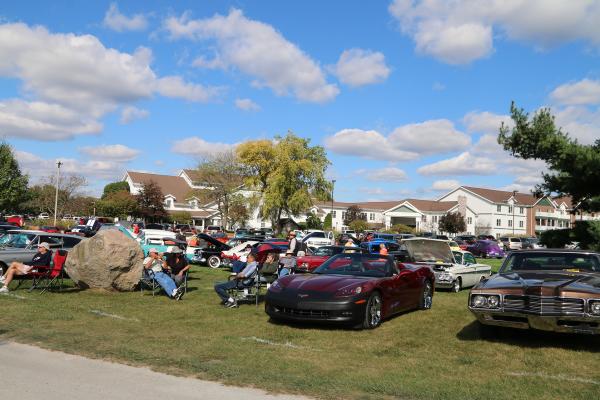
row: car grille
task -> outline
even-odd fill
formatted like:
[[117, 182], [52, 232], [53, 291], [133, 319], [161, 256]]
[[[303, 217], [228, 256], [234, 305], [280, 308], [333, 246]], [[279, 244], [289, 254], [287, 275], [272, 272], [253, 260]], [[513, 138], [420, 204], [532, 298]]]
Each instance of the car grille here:
[[279, 313], [291, 316], [302, 317], [327, 318], [329, 317], [329, 311], [323, 310], [300, 309], [287, 307], [276, 307], [275, 310]]
[[542, 315], [582, 315], [584, 312], [584, 300], [575, 298], [529, 296], [507, 295], [504, 298], [504, 309], [507, 311], [518, 311]]

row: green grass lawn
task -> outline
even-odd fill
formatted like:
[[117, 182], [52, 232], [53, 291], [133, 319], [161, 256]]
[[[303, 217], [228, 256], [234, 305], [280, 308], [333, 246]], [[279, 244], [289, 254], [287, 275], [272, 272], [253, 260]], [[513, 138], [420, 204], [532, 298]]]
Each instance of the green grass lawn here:
[[195, 266], [190, 281], [191, 290], [179, 303], [161, 296], [153, 297], [149, 294], [67, 290], [60, 293], [37, 294], [18, 289], [13, 296], [0, 296], [0, 339], [31, 343], [42, 347], [135, 365], [146, 365], [158, 371], [262, 388], [276, 392], [300, 393], [322, 398], [372, 399], [377, 398], [436, 399], [598, 399], [600, 391], [600, 339], [595, 337], [502, 330], [495, 337], [481, 336], [479, 328], [466, 306], [468, 290], [460, 293], [436, 292], [432, 310], [411, 312], [384, 322], [379, 329], [368, 331], [270, 323], [261, 306], [244, 305], [237, 309], [223, 309], [212, 289], [214, 281], [224, 279], [226, 272]]

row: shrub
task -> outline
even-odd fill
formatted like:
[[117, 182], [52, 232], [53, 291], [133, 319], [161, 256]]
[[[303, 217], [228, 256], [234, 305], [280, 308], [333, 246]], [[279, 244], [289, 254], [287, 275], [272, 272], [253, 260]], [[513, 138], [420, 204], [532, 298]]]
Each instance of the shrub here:
[[356, 219], [351, 222], [348, 226], [353, 230], [358, 233], [358, 232], [362, 232], [365, 230], [369, 229], [369, 226], [367, 222], [361, 219]]
[[388, 230], [392, 233], [409, 233], [414, 234], [415, 232], [415, 228], [402, 224], [395, 224]]
[[579, 246], [583, 249], [587, 249], [596, 251], [600, 251], [600, 221], [577, 221], [574, 225], [572, 230], [572, 234], [573, 240], [579, 242]]
[[540, 243], [544, 245], [549, 248], [563, 248], [573, 240], [571, 237], [572, 229], [562, 229], [560, 230], [551, 230], [543, 232], [540, 236]]

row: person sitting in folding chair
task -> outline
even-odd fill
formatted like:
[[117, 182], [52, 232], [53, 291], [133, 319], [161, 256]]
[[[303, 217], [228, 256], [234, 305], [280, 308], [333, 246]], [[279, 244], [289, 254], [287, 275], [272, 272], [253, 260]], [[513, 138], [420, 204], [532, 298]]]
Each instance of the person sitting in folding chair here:
[[173, 279], [163, 271], [163, 267], [164, 261], [155, 248], [150, 248], [148, 257], [145, 258], [143, 264], [144, 268], [152, 275], [154, 280], [163, 288], [168, 297], [176, 300], [180, 300], [184, 292], [184, 287], [177, 288]]
[[170, 257], [167, 257], [163, 265], [163, 267], [169, 271], [171, 276], [177, 287], [181, 286], [185, 279], [185, 274], [191, 268], [182, 250], [178, 247], [174, 247], [170, 251]]
[[44, 267], [49, 268], [52, 260], [52, 254], [48, 242], [41, 242], [38, 246], [38, 252], [33, 256], [32, 260], [28, 265], [18, 262], [12, 262], [4, 275], [0, 279], [0, 284], [4, 285], [0, 289], [0, 293], [8, 293], [9, 291], [8, 286], [13, 279], [15, 275], [26, 275], [37, 268]]
[[228, 294], [228, 290], [239, 288], [243, 289], [244, 287], [252, 284], [254, 276], [256, 275], [258, 264], [254, 254], [250, 253], [247, 257], [247, 264], [245, 268], [232, 279], [227, 282], [215, 283], [214, 289], [221, 299], [222, 300], [222, 304], [229, 308], [237, 306], [237, 302]]
[[287, 250], [285, 256], [281, 257], [279, 261], [281, 267], [279, 271], [279, 278], [290, 274], [294, 272], [296, 266], [297, 260], [293, 254], [293, 250]]

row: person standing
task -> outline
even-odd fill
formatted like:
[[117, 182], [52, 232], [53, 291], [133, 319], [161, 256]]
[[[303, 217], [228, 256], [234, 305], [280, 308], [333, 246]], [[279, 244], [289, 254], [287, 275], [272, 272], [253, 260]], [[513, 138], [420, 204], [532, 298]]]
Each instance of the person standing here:
[[288, 236], [289, 243], [289, 247], [288, 247], [294, 257], [297, 256], [299, 249], [300, 251], [298, 241], [296, 237], [296, 232], [292, 231], [289, 231]]

